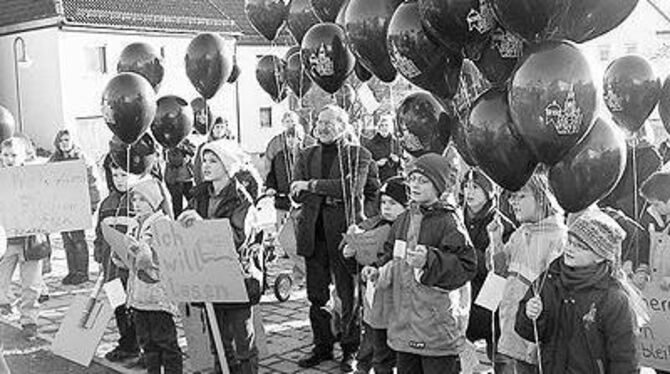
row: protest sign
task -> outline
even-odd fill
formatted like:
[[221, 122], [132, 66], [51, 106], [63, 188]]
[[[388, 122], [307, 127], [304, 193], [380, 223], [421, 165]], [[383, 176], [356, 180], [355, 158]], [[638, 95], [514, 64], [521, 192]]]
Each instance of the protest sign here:
[[82, 160], [64, 162], [5, 168], [0, 169], [0, 224], [5, 228], [8, 237], [26, 236], [37, 233], [47, 233], [80, 230], [92, 228], [91, 209], [86, 168]]
[[228, 220], [217, 220], [199, 221], [187, 228], [180, 223], [165, 220], [157, 222], [154, 226], [154, 233], [152, 247], [158, 255], [161, 269], [161, 280], [164, 284], [169, 298], [177, 302], [247, 302], [248, 298], [243, 278], [241, 267], [233, 240], [233, 234]]
[[356, 251], [356, 255], [355, 256], [358, 263], [362, 265], [370, 265], [377, 261], [378, 254], [382, 251], [391, 229], [389, 225], [384, 225], [380, 227], [372, 230], [358, 233], [347, 234], [345, 236], [346, 243]]
[[128, 248], [137, 243], [135, 239], [115, 229], [103, 222], [101, 225], [104, 239], [110, 246], [114, 254], [116, 254], [126, 267], [126, 268], [130, 269], [132, 264], [132, 259], [134, 258]]
[[493, 272], [490, 272], [480, 290], [475, 302], [475, 304], [480, 306], [490, 311], [495, 312], [498, 308], [504, 294], [504, 290], [507, 282], [507, 279], [498, 275]]
[[643, 297], [650, 314], [650, 320], [646, 325], [642, 327], [638, 342], [642, 365], [651, 367], [655, 369], [670, 371], [670, 290], [662, 290], [659, 283], [653, 282], [647, 284], [643, 292]]

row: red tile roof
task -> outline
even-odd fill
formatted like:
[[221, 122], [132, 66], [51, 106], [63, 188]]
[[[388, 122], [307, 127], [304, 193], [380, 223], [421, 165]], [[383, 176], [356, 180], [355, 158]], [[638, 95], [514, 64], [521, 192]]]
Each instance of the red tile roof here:
[[[250, 23], [245, 12], [245, 0], [212, 0], [220, 9], [233, 19], [240, 28], [244, 35], [240, 40], [241, 44], [267, 45], [272, 44], [257, 32]], [[287, 28], [285, 26], [281, 32], [275, 40], [276, 45], [292, 45], [297, 44], [289, 33]]]
[[0, 26], [10, 25], [25, 22], [44, 19], [54, 17], [59, 15], [58, 9], [55, 0], [2, 0], [0, 6]]

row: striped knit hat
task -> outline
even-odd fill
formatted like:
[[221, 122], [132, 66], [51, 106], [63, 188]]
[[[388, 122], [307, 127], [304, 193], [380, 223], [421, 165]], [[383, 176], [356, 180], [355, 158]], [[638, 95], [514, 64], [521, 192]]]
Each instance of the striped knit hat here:
[[569, 234], [583, 243], [597, 255], [613, 263], [617, 263], [621, 252], [622, 243], [626, 235], [625, 231], [619, 226], [615, 220], [605, 213], [598, 209], [591, 209], [586, 211], [575, 220], [569, 227]]

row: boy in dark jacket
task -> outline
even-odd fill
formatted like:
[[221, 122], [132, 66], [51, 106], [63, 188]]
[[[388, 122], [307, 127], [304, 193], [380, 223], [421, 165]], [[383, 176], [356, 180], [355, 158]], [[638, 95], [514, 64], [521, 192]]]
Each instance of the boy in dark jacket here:
[[393, 314], [390, 320], [388, 332], [389, 347], [397, 351], [397, 374], [460, 373], [460, 355], [464, 350], [466, 342], [465, 336], [470, 308], [470, 283], [477, 271], [477, 258], [457, 208], [440, 201], [439, 197], [447, 190], [453, 190], [459, 179], [453, 165], [445, 158], [436, 154], [426, 154], [417, 159], [408, 175], [410, 190], [411, 207], [394, 222], [389, 238], [385, 244], [384, 254], [380, 257], [378, 287], [383, 288], [388, 284], [392, 287], [393, 301]]
[[577, 373], [590, 374], [595, 373], [624, 374], [639, 372], [638, 357], [636, 350], [636, 333], [638, 326], [633, 308], [642, 302], [617, 275], [620, 251], [625, 232], [611, 217], [597, 209], [592, 209], [579, 216], [569, 227], [568, 242], [563, 256], [555, 260], [529, 291], [519, 305], [515, 328], [516, 332], [526, 340], [539, 342], [544, 372], [550, 374]]

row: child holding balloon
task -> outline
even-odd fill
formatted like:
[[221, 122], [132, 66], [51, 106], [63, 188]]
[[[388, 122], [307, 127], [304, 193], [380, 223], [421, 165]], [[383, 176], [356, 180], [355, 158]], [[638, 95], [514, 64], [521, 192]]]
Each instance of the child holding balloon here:
[[551, 192], [545, 172], [536, 171], [524, 187], [510, 196], [510, 203], [520, 226], [510, 237], [507, 243], [503, 244], [503, 227], [498, 217], [487, 226], [491, 240], [486, 255], [488, 268], [507, 278], [498, 312], [501, 332], [494, 362], [496, 373], [508, 374], [517, 373], [528, 374], [537, 373], [537, 352], [536, 345], [520, 337], [514, 330], [515, 320], [519, 302], [539, 275], [544, 271], [553, 260], [560, 256], [567, 237], [567, 228], [563, 221], [562, 210]]

